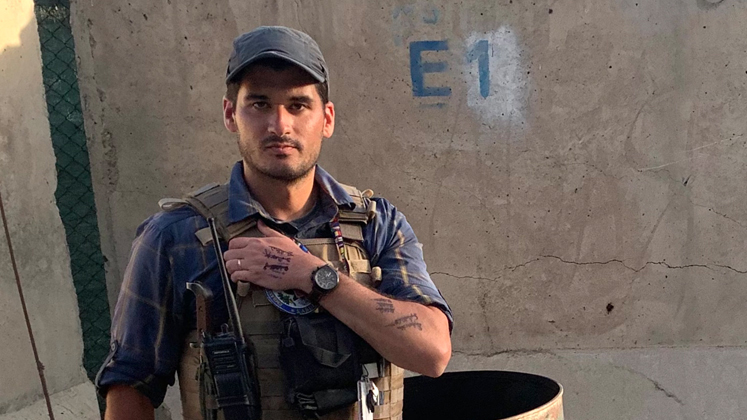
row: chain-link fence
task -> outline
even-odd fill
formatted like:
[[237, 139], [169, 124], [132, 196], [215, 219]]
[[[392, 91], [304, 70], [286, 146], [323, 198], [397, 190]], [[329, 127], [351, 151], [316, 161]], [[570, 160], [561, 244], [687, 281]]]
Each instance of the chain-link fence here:
[[87, 147], [77, 79], [77, 69], [74, 42], [71, 30], [69, 0], [35, 0], [35, 11], [40, 39], [43, 67], [43, 78], [45, 87], [52, 141], [56, 157], [57, 185], [55, 196], [65, 230], [70, 254], [72, 275], [77, 295], [84, 345], [84, 366], [89, 378], [93, 380], [108, 351], [110, 319], [107, 298], [103, 256], [100, 249], [100, 242]]

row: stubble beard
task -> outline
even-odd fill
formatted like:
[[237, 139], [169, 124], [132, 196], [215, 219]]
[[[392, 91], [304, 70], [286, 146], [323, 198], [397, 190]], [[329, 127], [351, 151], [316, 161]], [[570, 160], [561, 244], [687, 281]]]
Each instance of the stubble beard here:
[[[268, 178], [288, 184], [294, 184], [308, 175], [315, 166], [318, 160], [320, 150], [313, 156], [308, 156], [305, 160], [303, 154], [306, 149], [297, 140], [287, 137], [269, 136], [260, 142], [260, 148], [254, 152], [248, 147], [247, 143], [238, 139], [239, 148], [244, 162], [251, 170]], [[296, 166], [283, 165], [277, 165], [267, 162], [263, 162], [259, 156], [267, 145], [280, 142], [291, 145], [296, 148], [302, 159]]]

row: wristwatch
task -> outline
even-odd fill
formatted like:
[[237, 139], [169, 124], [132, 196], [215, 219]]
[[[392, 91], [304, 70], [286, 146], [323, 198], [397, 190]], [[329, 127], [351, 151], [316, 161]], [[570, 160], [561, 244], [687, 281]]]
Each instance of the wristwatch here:
[[311, 276], [312, 282], [312, 291], [308, 296], [308, 300], [315, 304], [318, 304], [321, 298], [325, 295], [329, 293], [337, 287], [339, 283], [339, 275], [336, 269], [334, 269], [330, 264], [326, 264], [319, 267], [313, 271]]

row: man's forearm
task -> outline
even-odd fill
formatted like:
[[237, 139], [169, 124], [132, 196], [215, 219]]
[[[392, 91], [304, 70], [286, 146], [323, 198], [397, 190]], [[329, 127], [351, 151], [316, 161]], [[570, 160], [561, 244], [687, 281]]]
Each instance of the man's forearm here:
[[105, 416], [105, 420], [154, 420], [154, 409], [149, 399], [141, 393], [130, 386], [124, 385], [114, 385], [107, 391], [106, 398], [107, 407]]
[[348, 326], [370, 344], [386, 359], [403, 368], [429, 376], [439, 376], [444, 370], [451, 356], [451, 343], [447, 317], [440, 309], [413, 302], [400, 301], [383, 296], [373, 290], [366, 288], [347, 276], [340, 274], [340, 283], [334, 291], [322, 299], [321, 303], [324, 308]]
[[[350, 277], [340, 274], [340, 283], [330, 294], [322, 298], [321, 304], [333, 315], [347, 325], [376, 349], [385, 358], [403, 368], [430, 376], [438, 376], [443, 372], [451, 356], [451, 345], [448, 320], [445, 314], [438, 309], [413, 302], [400, 301], [386, 297], [358, 283]], [[313, 289], [312, 275], [325, 261], [309, 253], [300, 252], [297, 244], [287, 237], [269, 228], [260, 221], [257, 228], [267, 237], [261, 238], [233, 238], [229, 244], [229, 250], [224, 253], [227, 268], [233, 281], [243, 281], [274, 290], [296, 289], [309, 295]], [[282, 261], [282, 269], [276, 272], [270, 268], [278, 261]]]

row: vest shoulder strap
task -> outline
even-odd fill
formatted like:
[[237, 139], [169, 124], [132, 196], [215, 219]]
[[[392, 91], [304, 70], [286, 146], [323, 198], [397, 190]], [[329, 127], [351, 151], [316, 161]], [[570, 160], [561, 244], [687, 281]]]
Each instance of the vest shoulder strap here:
[[[229, 223], [228, 214], [228, 184], [211, 183], [187, 194], [182, 199], [166, 198], [159, 201], [159, 205], [163, 210], [168, 211], [188, 205], [206, 219], [214, 218], [220, 235], [227, 240], [244, 234], [256, 226], [257, 221], [251, 218], [235, 223]], [[375, 216], [376, 204], [371, 198], [373, 194], [372, 190], [361, 191], [353, 186], [340, 184], [345, 191], [351, 196], [355, 205], [353, 209], [339, 209], [340, 226], [344, 237], [354, 241], [363, 241], [362, 228]], [[209, 228], [199, 229], [195, 234], [203, 245], [209, 244], [212, 240]]]
[[168, 212], [184, 206], [188, 204], [185, 200], [177, 198], [163, 198], [158, 201], [158, 206], [164, 211]]
[[207, 207], [199, 204], [198, 202], [196, 207], [191, 201], [190, 198], [197, 196], [201, 196], [208, 192], [222, 186], [216, 183], [211, 183], [191, 192], [182, 198], [163, 198], [158, 201], [159, 207], [164, 211], [171, 211], [184, 206], [185, 205], [191, 205], [199, 213], [204, 216], [206, 215]]
[[[214, 218], [221, 237], [229, 240], [237, 236], [256, 226], [256, 220], [252, 219], [247, 219], [237, 223], [229, 224], [228, 220], [228, 184], [222, 184], [212, 183], [192, 192], [188, 193], [182, 200], [200, 214], [207, 219]], [[209, 228], [203, 228], [194, 233], [203, 245], [209, 244], [212, 240], [210, 233]]]
[[374, 194], [372, 190], [369, 189], [361, 191], [356, 187], [344, 184], [340, 184], [344, 191], [352, 198], [355, 205], [354, 209], [350, 210], [346, 210], [340, 209], [339, 215], [341, 224], [345, 222], [365, 224], [375, 217], [376, 203], [371, 198]]

